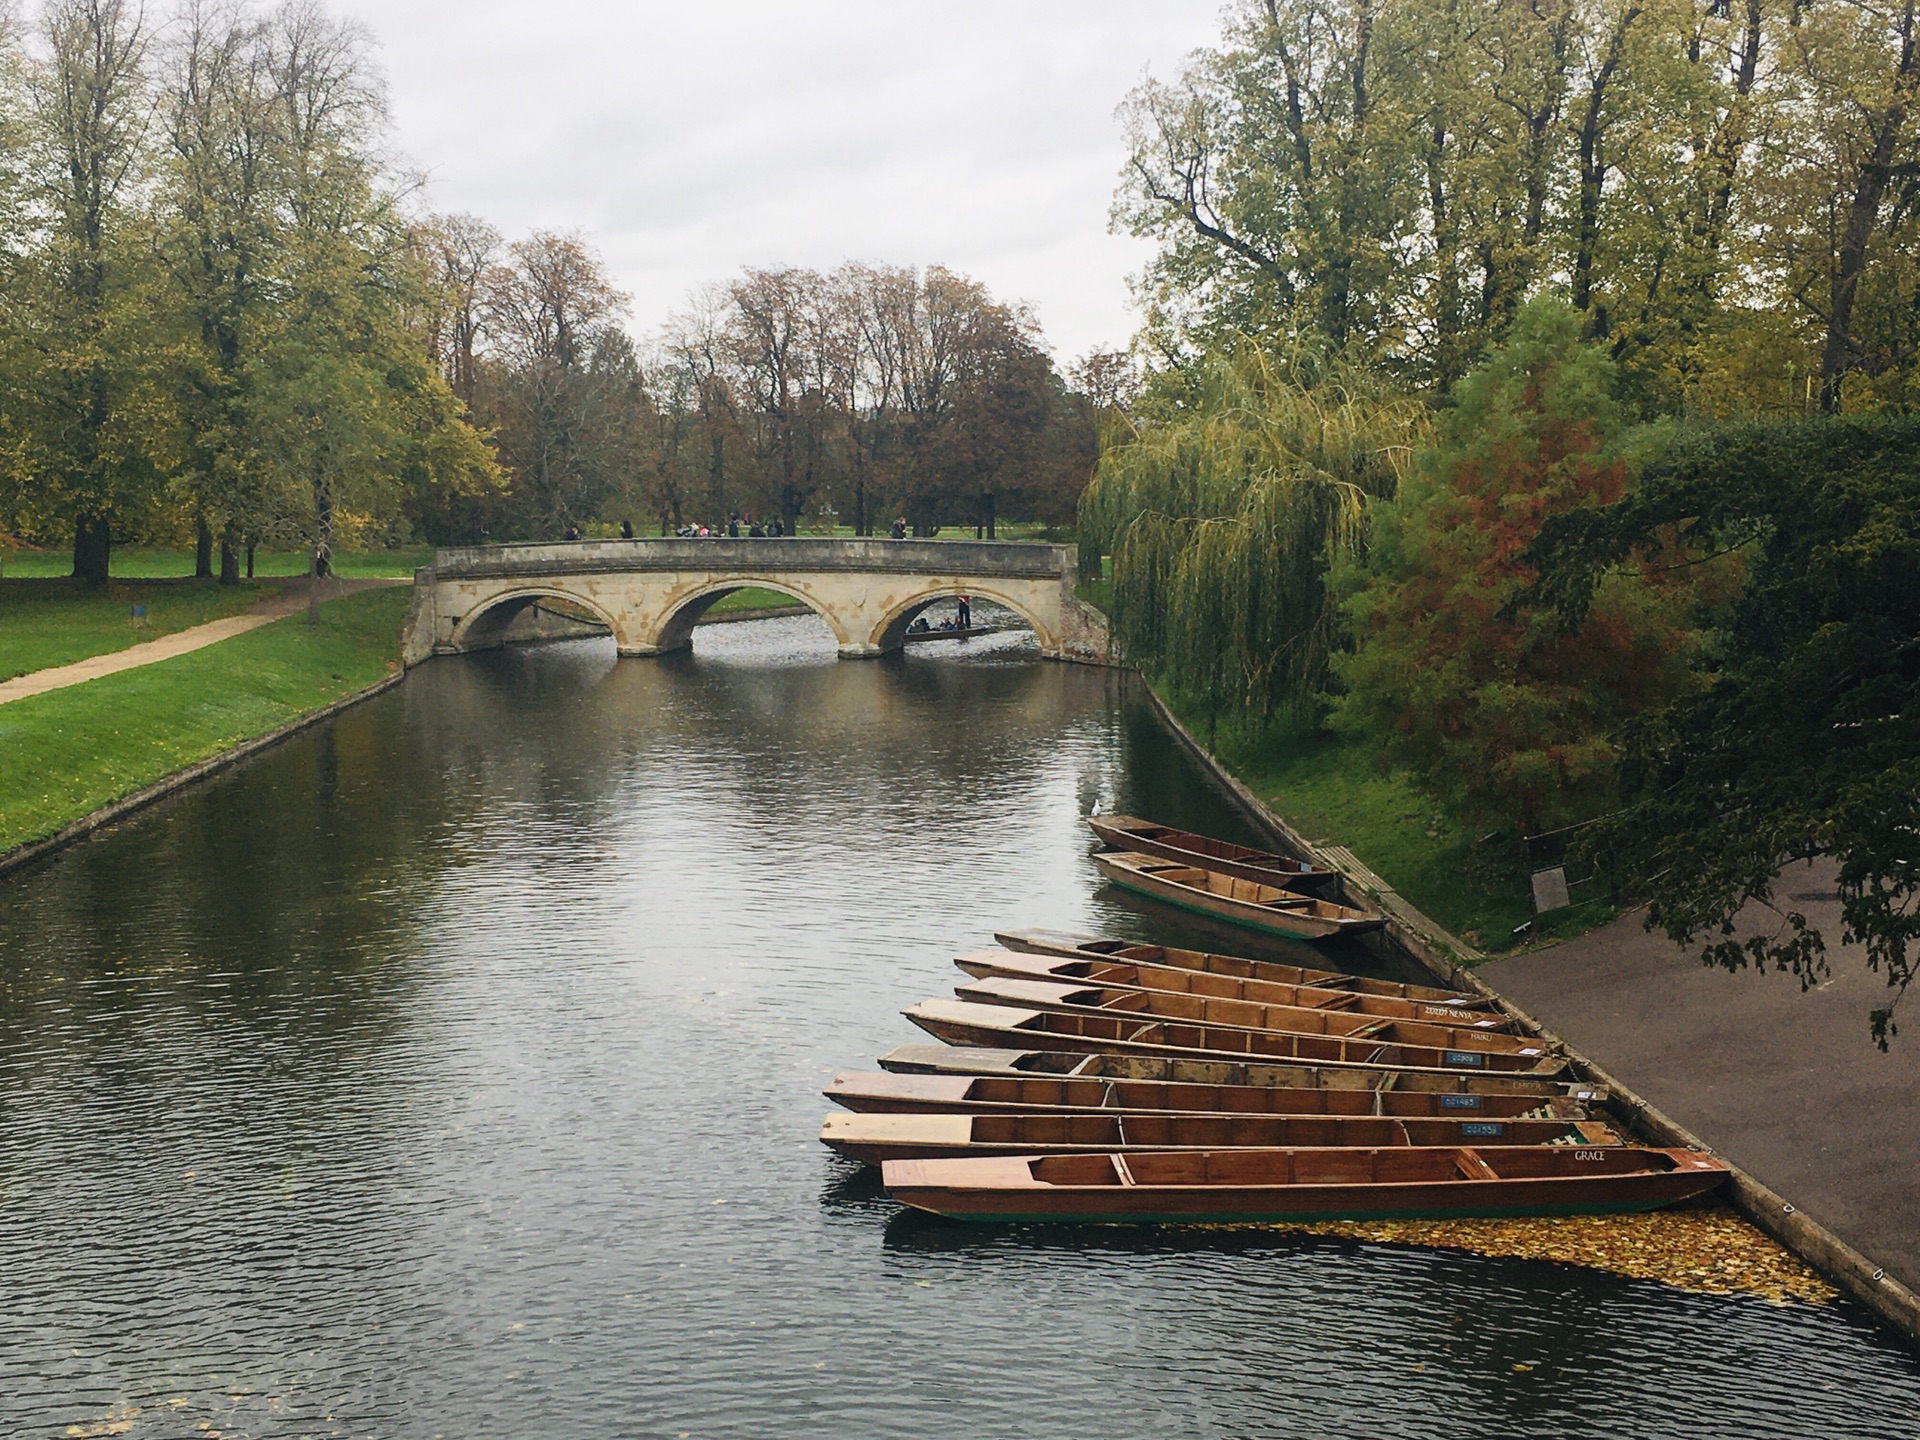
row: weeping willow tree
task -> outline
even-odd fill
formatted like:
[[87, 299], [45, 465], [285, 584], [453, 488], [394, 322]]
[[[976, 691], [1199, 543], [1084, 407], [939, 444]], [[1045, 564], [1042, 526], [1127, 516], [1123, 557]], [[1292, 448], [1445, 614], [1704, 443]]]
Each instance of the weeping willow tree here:
[[1424, 409], [1413, 399], [1376, 397], [1348, 380], [1270, 358], [1247, 342], [1182, 374], [1180, 390], [1112, 435], [1079, 512], [1082, 573], [1098, 575], [1102, 555], [1112, 556], [1111, 623], [1128, 658], [1209, 707], [1266, 717], [1304, 712], [1322, 690], [1342, 631], [1327, 577], [1335, 560], [1364, 546], [1370, 502], [1391, 497], [1423, 429]]

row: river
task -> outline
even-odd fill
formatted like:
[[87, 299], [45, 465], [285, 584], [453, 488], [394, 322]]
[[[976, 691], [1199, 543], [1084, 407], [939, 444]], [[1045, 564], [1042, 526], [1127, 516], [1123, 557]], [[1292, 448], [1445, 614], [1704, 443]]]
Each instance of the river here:
[[1041, 662], [1023, 637], [931, 645], [886, 662], [838, 663], [823, 625], [808, 617], [702, 629], [693, 655], [619, 663], [604, 640], [556, 644], [426, 665], [397, 690], [0, 885], [0, 1436], [903, 1437], [1896, 1436], [1920, 1434], [1920, 1364], [1855, 1309], [1703, 1295], [1571, 1267], [1249, 1232], [969, 1229], [906, 1215], [816, 1139], [826, 1079], [920, 1036], [896, 1011], [957, 983], [949, 958], [1010, 923], [1222, 940], [1102, 892], [1081, 818], [1096, 807], [1138, 810], [1233, 835], [1241, 828], [1118, 673]]

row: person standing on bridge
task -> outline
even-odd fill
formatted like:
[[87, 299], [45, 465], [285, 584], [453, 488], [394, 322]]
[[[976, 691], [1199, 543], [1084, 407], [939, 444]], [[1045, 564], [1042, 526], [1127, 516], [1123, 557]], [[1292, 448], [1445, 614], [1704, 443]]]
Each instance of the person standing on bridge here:
[[890, 532], [890, 539], [899, 540], [906, 538], [906, 521], [902, 518], [896, 518], [892, 525]]
[[630, 540], [634, 538], [634, 531], [630, 520], [622, 520], [620, 533], [622, 539]]

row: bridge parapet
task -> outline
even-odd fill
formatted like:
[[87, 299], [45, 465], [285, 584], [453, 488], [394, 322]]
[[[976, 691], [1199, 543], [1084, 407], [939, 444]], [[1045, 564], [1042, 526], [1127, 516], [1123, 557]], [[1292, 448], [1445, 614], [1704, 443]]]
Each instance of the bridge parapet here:
[[930, 605], [961, 594], [1004, 604], [1028, 622], [1049, 657], [1105, 661], [1105, 621], [1075, 598], [1076, 556], [1070, 547], [1009, 542], [789, 538], [769, 539], [648, 539], [448, 548], [416, 580], [427, 591], [416, 602], [408, 643], [409, 656], [462, 652], [499, 645], [516, 613], [545, 596], [569, 601], [602, 618], [623, 655], [651, 655], [686, 647], [698, 616], [725, 593], [748, 586], [778, 590], [813, 608], [830, 627], [843, 657], [874, 656], [898, 647], [909, 620]]
[[436, 550], [433, 570], [444, 579], [488, 576], [681, 571], [787, 571], [885, 573], [1020, 578], [1071, 576], [1076, 570], [1073, 547], [1019, 542], [815, 538], [742, 539], [669, 537], [457, 547]]

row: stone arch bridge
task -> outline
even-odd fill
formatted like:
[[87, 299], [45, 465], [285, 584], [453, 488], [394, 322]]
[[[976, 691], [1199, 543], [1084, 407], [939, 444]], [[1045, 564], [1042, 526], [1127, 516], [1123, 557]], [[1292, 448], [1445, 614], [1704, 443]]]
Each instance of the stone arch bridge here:
[[833, 631], [841, 657], [875, 657], [899, 648], [909, 623], [930, 604], [959, 595], [1000, 603], [1027, 623], [1050, 658], [1102, 662], [1108, 657], [1105, 618], [1075, 597], [1076, 559], [1070, 547], [1008, 542], [786, 538], [772, 539], [696, 539], [662, 538], [466, 547], [437, 550], [433, 565], [418, 572], [405, 649], [409, 665], [432, 654], [456, 654], [500, 646], [516, 616], [544, 598], [568, 601], [604, 622], [623, 656], [655, 655], [689, 647], [695, 622], [721, 596], [746, 586], [781, 592], [812, 608]]

